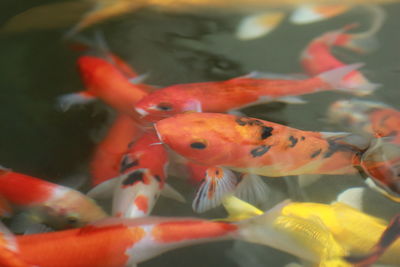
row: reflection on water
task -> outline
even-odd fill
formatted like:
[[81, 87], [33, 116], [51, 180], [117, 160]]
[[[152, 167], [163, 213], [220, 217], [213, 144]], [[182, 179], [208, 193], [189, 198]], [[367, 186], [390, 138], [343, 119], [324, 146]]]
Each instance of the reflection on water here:
[[[94, 147], [93, 133], [101, 132], [107, 121], [107, 111], [101, 103], [75, 108], [64, 114], [55, 108], [56, 96], [80, 90], [83, 86], [74, 65], [79, 53], [70, 50], [60, 38], [66, 29], [47, 31], [35, 31], [14, 35], [1, 36], [0, 49], [0, 81], [1, 113], [0, 164], [24, 173], [69, 184], [70, 177], [86, 173], [89, 160]], [[301, 73], [299, 54], [311, 39], [327, 31], [337, 29], [348, 23], [357, 22], [368, 23], [368, 19], [360, 12], [355, 11], [333, 19], [314, 24], [297, 26], [286, 22], [267, 36], [252, 41], [238, 41], [234, 35], [235, 26], [241, 17], [237, 14], [209, 15], [181, 15], [163, 14], [148, 10], [144, 10], [100, 25], [111, 49], [125, 59], [140, 73], [150, 73], [147, 83], [159, 86], [192, 82], [224, 80], [246, 74], [254, 70], [277, 73]], [[190, 247], [173, 251], [140, 265], [143, 266], [229, 266], [280, 266], [296, 260], [292, 257], [272, 249], [241, 243], [224, 242]], [[388, 15], [387, 21], [377, 36], [380, 45], [378, 50], [370, 54], [358, 55], [336, 51], [338, 56], [345, 62], [366, 62], [365, 73], [373, 82], [384, 84], [377, 92], [368, 99], [384, 102], [399, 109], [400, 90], [399, 85], [400, 40], [398, 16], [400, 5], [394, 4], [383, 7]], [[276, 103], [247, 108], [242, 111], [247, 115], [306, 130], [329, 131], [342, 131], [341, 126], [329, 124], [326, 119], [326, 110], [331, 102], [351, 96], [333, 92], [326, 92], [303, 97], [309, 102], [304, 105], [295, 105]], [[356, 176], [327, 177], [304, 187], [308, 201], [330, 203], [341, 192], [350, 187], [364, 186], [363, 180]], [[399, 210], [399, 206], [369, 190], [363, 197], [365, 212], [388, 219]], [[188, 204], [184, 205], [161, 197], [153, 214], [171, 216], [195, 216]], [[268, 208], [286, 198], [288, 190], [283, 179], [271, 179], [266, 181], [274, 193], [263, 208]], [[19, 1], [19, 3], [9, 0], [1, 4], [1, 22], [31, 5], [31, 1]], [[170, 183], [189, 200], [193, 199], [194, 188], [182, 179], [168, 179]], [[201, 216], [210, 218], [223, 217], [224, 213], [221, 207], [210, 211]], [[88, 30], [84, 35], [92, 36], [92, 31]]]

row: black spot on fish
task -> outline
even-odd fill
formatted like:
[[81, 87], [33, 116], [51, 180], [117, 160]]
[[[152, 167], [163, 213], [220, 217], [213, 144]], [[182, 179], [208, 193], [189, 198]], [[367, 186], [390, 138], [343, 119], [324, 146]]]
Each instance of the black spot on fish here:
[[270, 147], [271, 146], [262, 145], [258, 147], [257, 147], [254, 149], [250, 151], [251, 155], [254, 157], [259, 157], [263, 155], [267, 152], [269, 151]]
[[132, 185], [138, 182], [143, 182], [144, 174], [142, 170], [137, 170], [130, 174], [125, 179], [122, 184], [125, 186], [127, 186]]
[[303, 136], [301, 136], [301, 140], [304, 141], [305, 139], [305, 137]]
[[321, 149], [318, 150], [312, 153], [310, 157], [313, 158], [317, 157], [322, 151]]
[[245, 126], [247, 123], [247, 122], [243, 120], [245, 119], [241, 117], [237, 117], [239, 118], [236, 118], [235, 122], [241, 126]]
[[362, 151], [359, 150], [349, 144], [336, 142], [341, 139], [339, 138], [340, 139], [330, 140], [328, 139], [327, 141], [329, 145], [328, 150], [324, 153], [323, 157], [325, 158], [329, 158], [330, 157], [335, 153], [340, 151], [347, 152], [352, 152], [361, 156]]
[[124, 155], [126, 156], [123, 156], [120, 166], [120, 173], [124, 173], [127, 170], [131, 168], [139, 165], [139, 161], [137, 159], [133, 160], [132, 159], [129, 155]]
[[273, 128], [271, 127], [266, 126], [262, 126], [261, 129], [261, 139], [263, 140], [271, 136], [272, 134]]
[[292, 143], [288, 146], [292, 148], [295, 147], [298, 141], [298, 139], [292, 136], [290, 136], [289, 139], [289, 141]]
[[204, 149], [206, 148], [206, 144], [201, 142], [194, 142], [190, 144], [190, 147], [196, 149]]
[[159, 175], [156, 175], [154, 176], [157, 181], [160, 182], [161, 182], [161, 179]]

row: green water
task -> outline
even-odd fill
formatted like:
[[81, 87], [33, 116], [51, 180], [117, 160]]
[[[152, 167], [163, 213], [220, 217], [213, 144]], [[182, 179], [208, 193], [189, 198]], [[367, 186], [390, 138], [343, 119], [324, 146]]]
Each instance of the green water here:
[[[85, 175], [91, 154], [107, 120], [107, 113], [101, 103], [73, 109], [65, 113], [56, 110], [56, 96], [84, 89], [74, 65], [79, 53], [70, 50], [60, 38], [66, 29], [48, 31], [35, 31], [14, 35], [0, 36], [0, 126], [0, 164], [16, 171], [69, 185], [69, 177], [79, 174]], [[219, 15], [169, 15], [146, 10], [116, 19], [98, 26], [104, 33], [111, 49], [125, 59], [140, 73], [151, 73], [148, 83], [161, 86], [179, 83], [229, 79], [255, 70], [279, 73], [300, 73], [299, 54], [311, 39], [327, 31], [337, 29], [348, 23], [357, 22], [368, 24], [368, 18], [361, 12], [354, 11], [330, 20], [308, 25], [298, 26], [285, 22], [275, 31], [263, 38], [246, 42], [237, 40], [232, 33], [241, 16], [233, 14]], [[336, 54], [345, 62], [366, 62], [365, 72], [370, 80], [383, 85], [370, 99], [384, 102], [399, 109], [400, 91], [400, 19], [400, 5], [386, 5], [387, 21], [378, 35], [379, 49], [368, 55], [356, 55], [341, 50]], [[233, 242], [220, 242], [190, 247], [170, 252], [140, 265], [149, 266], [281, 266], [297, 259], [272, 249], [251, 245], [240, 244], [238, 250], [232, 252]], [[327, 92], [303, 97], [309, 102], [305, 105], [293, 105], [275, 104], [259, 106], [243, 110], [248, 115], [269, 120], [305, 130], [332, 131], [343, 131], [339, 127], [330, 125], [324, 120], [327, 106], [336, 99], [351, 98], [347, 95]], [[327, 203], [335, 199], [338, 193], [351, 186], [364, 186], [363, 181], [358, 177], [328, 177], [306, 189], [311, 201]], [[399, 206], [371, 191], [365, 205], [365, 210], [370, 213], [388, 219], [399, 210]], [[161, 197], [153, 214], [169, 216], [194, 216], [189, 203], [184, 205]], [[24, 1], [0, 0], [0, 22], [32, 6], [50, 1]], [[283, 179], [267, 180], [274, 192], [264, 209], [287, 197], [287, 190]], [[169, 182], [181, 191], [190, 203], [194, 193], [194, 188], [181, 179], [170, 177]], [[211, 218], [224, 216], [222, 209], [216, 209], [200, 216]]]

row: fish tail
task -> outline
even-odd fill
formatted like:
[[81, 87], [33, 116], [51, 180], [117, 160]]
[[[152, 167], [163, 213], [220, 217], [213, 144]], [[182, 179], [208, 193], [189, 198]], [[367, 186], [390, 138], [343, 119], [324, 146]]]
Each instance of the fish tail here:
[[400, 237], [400, 214], [397, 214], [391, 221], [384, 232], [382, 234], [379, 240], [370, 253], [362, 256], [358, 256], [352, 255], [345, 257], [346, 261], [358, 267], [369, 266], [377, 261], [384, 252]]
[[360, 96], [367, 95], [372, 93], [381, 85], [369, 82], [361, 73], [356, 71], [364, 65], [363, 63], [356, 63], [333, 69], [320, 74], [318, 77], [322, 80], [327, 84], [329, 90], [336, 90]]
[[72, 106], [77, 105], [86, 104], [91, 102], [96, 98], [84, 91], [81, 92], [66, 94], [58, 97], [57, 100], [57, 106], [60, 110], [64, 112], [70, 109]]
[[17, 243], [14, 235], [1, 223], [0, 224], [0, 266], [5, 267], [32, 267], [32, 265], [28, 264], [20, 258], [18, 254], [19, 254]]

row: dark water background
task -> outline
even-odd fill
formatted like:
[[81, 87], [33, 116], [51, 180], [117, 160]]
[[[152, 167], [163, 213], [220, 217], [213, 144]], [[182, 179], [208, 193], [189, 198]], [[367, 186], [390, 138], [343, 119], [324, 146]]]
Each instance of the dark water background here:
[[[36, 31], [15, 35], [0, 36], [0, 164], [23, 173], [66, 184], [72, 183], [69, 177], [76, 175], [84, 175], [98, 135], [106, 122], [107, 114], [101, 103], [73, 109], [65, 113], [57, 111], [55, 101], [57, 96], [84, 89], [74, 65], [79, 53], [71, 50], [60, 38], [66, 29], [48, 31]], [[367, 27], [369, 19], [364, 12], [355, 10], [339, 17], [315, 24], [296, 26], [285, 21], [280, 27], [266, 37], [250, 41], [238, 41], [234, 35], [235, 27], [242, 15], [237, 14], [226, 14], [217, 16], [206, 14], [189, 15], [165, 14], [144, 10], [97, 26], [103, 31], [111, 50], [124, 58], [140, 73], [150, 73], [149, 83], [162, 86], [181, 83], [229, 79], [255, 70], [279, 73], [301, 73], [301, 68], [298, 61], [300, 53], [310, 40], [324, 32], [337, 29], [348, 23], [359, 22]], [[345, 62], [366, 62], [365, 73], [370, 80], [384, 85], [370, 99], [381, 101], [400, 109], [400, 4], [383, 6], [387, 13], [387, 20], [382, 29], [377, 35], [380, 45], [378, 51], [365, 55], [357, 55], [341, 50], [335, 52]], [[264, 105], [246, 109], [245, 114], [307, 130], [330, 131], [341, 131], [340, 127], [330, 125], [324, 120], [327, 106], [336, 99], [347, 98], [351, 96], [330, 92], [326, 92], [303, 97], [309, 102], [305, 105], [290, 105], [278, 104]], [[232, 247], [233, 241], [196, 246], [173, 251], [144, 263], [139, 266], [240, 266], [225, 253]], [[232, 252], [241, 259], [241, 266], [281, 266], [295, 259], [285, 254], [268, 248], [241, 244], [240, 252]], [[351, 186], [363, 186], [362, 180], [357, 177], [328, 177], [309, 188], [309, 193], [313, 201], [329, 202], [335, 199], [336, 194]], [[52, 1], [10, 0], [0, 0], [0, 23], [27, 8]], [[154, 214], [170, 216], [194, 216], [189, 204], [183, 205], [162, 197], [155, 208]], [[371, 198], [364, 210], [387, 219], [400, 207], [371, 192]], [[286, 197], [286, 188], [282, 179], [267, 181], [275, 193], [268, 207]], [[192, 199], [194, 188], [182, 180], [171, 177], [168, 181], [187, 196], [188, 202]], [[201, 216], [213, 218], [223, 216], [223, 209], [216, 209]], [[91, 37], [91, 30], [85, 33]]]

